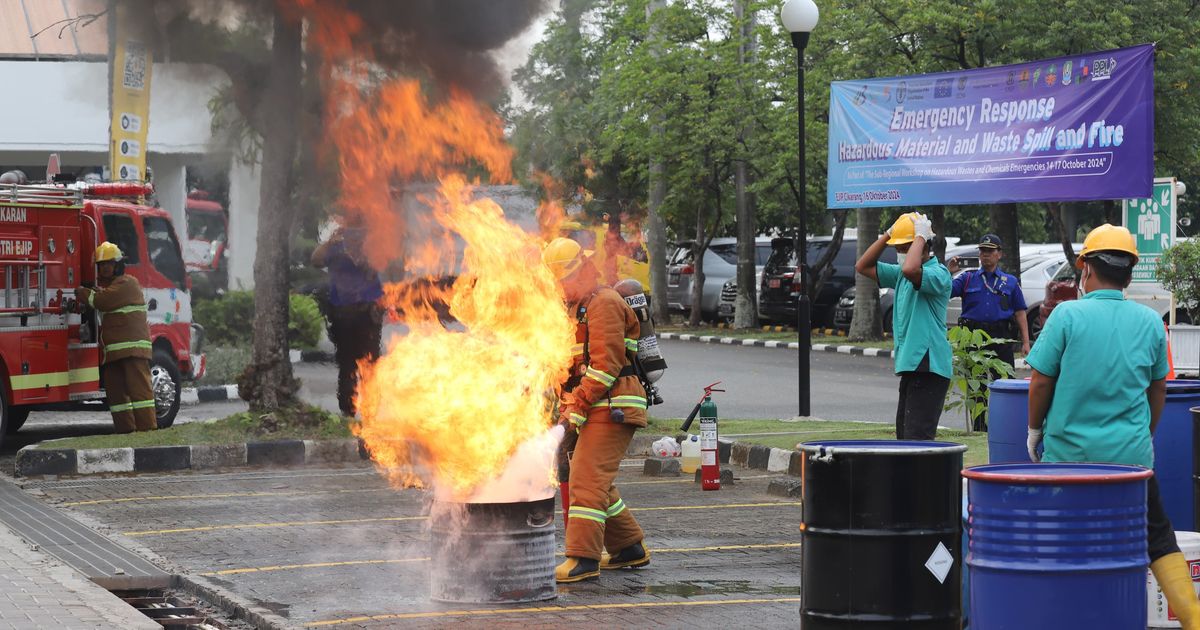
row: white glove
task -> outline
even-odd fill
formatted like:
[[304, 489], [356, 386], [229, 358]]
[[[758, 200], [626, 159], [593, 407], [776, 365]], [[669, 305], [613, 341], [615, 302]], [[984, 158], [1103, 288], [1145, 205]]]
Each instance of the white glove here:
[[934, 236], [931, 221], [924, 215], [919, 214], [913, 219], [915, 236], [923, 237], [927, 242], [932, 240]]
[[1036, 463], [1041, 461], [1041, 457], [1038, 453], [1038, 448], [1041, 444], [1043, 439], [1043, 430], [1030, 428], [1027, 431], [1027, 451], [1031, 461]]

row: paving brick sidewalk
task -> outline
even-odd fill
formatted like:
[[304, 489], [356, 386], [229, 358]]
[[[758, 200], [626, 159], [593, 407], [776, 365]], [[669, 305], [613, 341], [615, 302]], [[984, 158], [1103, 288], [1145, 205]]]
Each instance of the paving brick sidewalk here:
[[162, 627], [138, 612], [107, 591], [45, 553], [34, 549], [4, 525], [0, 523], [0, 630], [77, 629], [105, 629], [155, 630]]

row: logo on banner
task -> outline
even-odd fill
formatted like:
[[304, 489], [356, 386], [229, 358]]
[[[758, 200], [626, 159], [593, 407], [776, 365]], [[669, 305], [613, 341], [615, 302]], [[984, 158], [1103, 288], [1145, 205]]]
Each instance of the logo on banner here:
[[1092, 81], [1100, 81], [1109, 79], [1115, 70], [1117, 63], [1113, 57], [1108, 59], [1097, 59], [1092, 62]]
[[952, 90], [953, 79], [949, 78], [943, 78], [936, 81], [934, 93], [934, 98], [946, 98], [951, 96]]
[[1032, 84], [1035, 88], [1040, 79], [1041, 71], [1040, 67], [1033, 71], [1032, 80]]
[[1045, 81], [1047, 86], [1051, 87], [1055, 85], [1057, 81], [1056, 66], [1052, 63], [1047, 69], [1045, 76]]
[[1030, 72], [1028, 68], [1026, 68], [1021, 70], [1019, 77], [1019, 83], [1022, 90], [1029, 88], [1030, 76]]
[[1090, 73], [1090, 68], [1087, 59], [1080, 61], [1080, 69], [1079, 76], [1077, 79], [1077, 84], [1082, 85], [1087, 78], [1089, 77]]
[[960, 76], [957, 83], [957, 89], [958, 91], [957, 98], [964, 98], [967, 84], [967, 80], [966, 76]]
[[1062, 80], [1062, 84], [1065, 86], [1070, 85], [1072, 80], [1072, 68], [1073, 61], [1066, 61], [1063, 68]]
[[898, 104], [903, 103], [906, 97], [907, 93], [907, 84], [905, 81], [901, 81], [898, 85], [896, 91], [896, 101]]
[[854, 97], [853, 101], [856, 106], [860, 106], [866, 101], [867, 97], [868, 85], [863, 85], [862, 87]]
[[885, 85], [882, 90], [882, 94], [885, 101], [890, 100], [891, 94], [892, 89], [890, 85]]

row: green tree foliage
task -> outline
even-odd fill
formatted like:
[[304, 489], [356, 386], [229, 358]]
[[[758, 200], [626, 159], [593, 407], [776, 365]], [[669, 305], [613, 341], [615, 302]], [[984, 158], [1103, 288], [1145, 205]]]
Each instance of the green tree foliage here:
[[1200, 324], [1200, 242], [1192, 240], [1179, 242], [1165, 251], [1159, 261], [1157, 269], [1157, 277], [1166, 289], [1172, 292], [1179, 305], [1186, 309], [1192, 323]]
[[[570, 189], [585, 187], [597, 197], [620, 197], [628, 207], [644, 203], [649, 157], [666, 155], [669, 190], [663, 212], [673, 237], [694, 238], [702, 224], [707, 235], [732, 235], [732, 162], [744, 158], [754, 174], [760, 230], [790, 232], [797, 204], [796, 53], [776, 18], [781, 1], [749, 1], [749, 13], [756, 15], [757, 53], [752, 64], [737, 64], [738, 25], [730, 0], [672, 0], [652, 17], [662, 41], [652, 47], [645, 0], [566, 0], [516, 80], [529, 102], [509, 108], [522, 168], [544, 170], [564, 180]], [[820, 3], [821, 19], [807, 47], [805, 96], [807, 207], [829, 227], [833, 218], [825, 213], [829, 85], [831, 81], [968, 69], [1157, 42], [1155, 94], [1156, 175], [1174, 175], [1200, 189], [1200, 153], [1195, 148], [1200, 132], [1200, 3], [1190, 0], [1150, 0], [1116, 3], [1097, 0], [829, 0]], [[945, 233], [971, 243], [993, 228], [985, 206], [952, 206], [945, 209]], [[1059, 240], [1045, 204], [1021, 204], [1017, 212], [1020, 237], [1027, 242]], [[1112, 217], [1113, 205], [1093, 202], [1064, 205], [1079, 230], [1068, 228], [1068, 238]], [[1200, 194], [1182, 198], [1181, 215], [1200, 218]], [[754, 128], [747, 141], [739, 142], [737, 131], [748, 118]], [[887, 209], [881, 219], [885, 226], [905, 209]], [[822, 233], [821, 222], [810, 220], [810, 233]], [[662, 134], [650, 133], [654, 122], [662, 121]]]

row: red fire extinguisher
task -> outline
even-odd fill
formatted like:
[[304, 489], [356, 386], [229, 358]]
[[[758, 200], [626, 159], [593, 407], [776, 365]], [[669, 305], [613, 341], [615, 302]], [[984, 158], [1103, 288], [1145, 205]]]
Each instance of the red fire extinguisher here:
[[701, 488], [706, 491], [720, 489], [720, 470], [717, 417], [718, 419], [717, 407], [710, 397], [713, 392], [724, 392], [724, 389], [715, 389], [721, 382], [716, 382], [704, 388], [704, 395], [701, 400], [694, 408], [680, 429], [686, 432], [698, 414], [700, 418], [701, 462]]

